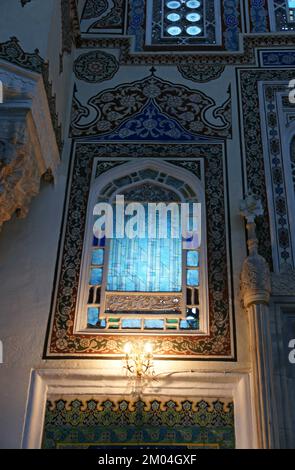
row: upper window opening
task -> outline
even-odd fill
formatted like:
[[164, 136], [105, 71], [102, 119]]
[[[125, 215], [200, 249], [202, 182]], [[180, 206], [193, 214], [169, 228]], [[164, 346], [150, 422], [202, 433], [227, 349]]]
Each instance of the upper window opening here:
[[163, 27], [163, 36], [174, 37], [183, 37], [181, 38], [199, 36], [203, 31], [204, 26], [203, 21], [204, 15], [202, 2], [197, 0], [179, 1], [172, 1], [166, 0], [164, 4]]

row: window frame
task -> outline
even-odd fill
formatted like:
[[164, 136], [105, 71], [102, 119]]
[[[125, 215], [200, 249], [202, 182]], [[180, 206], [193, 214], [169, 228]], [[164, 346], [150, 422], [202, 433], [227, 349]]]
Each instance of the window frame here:
[[[209, 300], [208, 287], [207, 254], [206, 218], [204, 213], [205, 201], [205, 194], [202, 182], [195, 176], [184, 169], [174, 166], [169, 163], [152, 159], [145, 159], [138, 161], [126, 161], [121, 165], [110, 170], [96, 178], [95, 171], [97, 160], [94, 158], [89, 197], [87, 207], [87, 213], [83, 245], [81, 268], [79, 279], [78, 296], [75, 317], [74, 333], [93, 334], [95, 332], [100, 335], [108, 334], [112, 333], [126, 335], [147, 334], [156, 335], [170, 334], [177, 335], [189, 334], [198, 335], [205, 335], [209, 333]], [[87, 313], [89, 289], [89, 274], [91, 263], [92, 254], [93, 224], [93, 209], [98, 199], [101, 190], [105, 187], [107, 183], [135, 171], [145, 170], [143, 169], [153, 169], [157, 171], [167, 173], [167, 175], [176, 177], [193, 187], [197, 196], [198, 201], [202, 206], [202, 218], [201, 245], [199, 253], [199, 329], [195, 330], [187, 329], [183, 330], [177, 329], [176, 331], [164, 329], [162, 330], [152, 330], [138, 329], [118, 330], [87, 328]], [[103, 281], [105, 284], [107, 278], [108, 260], [109, 255], [107, 244], [105, 250]], [[182, 258], [182, 290], [181, 291], [184, 302], [184, 309], [186, 309], [186, 301], [184, 293], [186, 286], [184, 279], [184, 274], [186, 266]], [[101, 301], [103, 316], [105, 311], [105, 299], [104, 295], [105, 291], [101, 288]], [[118, 189], [112, 196], [112, 197], [129, 187], [136, 186], [136, 184], [131, 184]], [[186, 202], [181, 194], [173, 186], [167, 186], [173, 191], [180, 196], [182, 202]], [[137, 185], [149, 180], [145, 179], [136, 183]], [[164, 295], [161, 293], [153, 292], [152, 295]], [[186, 250], [182, 249], [182, 257], [183, 257]], [[170, 295], [174, 293], [166, 292], [165, 294]], [[128, 291], [123, 294], [129, 295]], [[138, 296], [138, 292], [133, 294]], [[125, 314], [123, 318], [128, 318]], [[136, 315], [132, 314], [134, 319]]]

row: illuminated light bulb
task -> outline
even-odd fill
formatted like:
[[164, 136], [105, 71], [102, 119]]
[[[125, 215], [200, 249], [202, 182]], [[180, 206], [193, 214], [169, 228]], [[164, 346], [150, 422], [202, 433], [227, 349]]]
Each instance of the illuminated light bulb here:
[[147, 342], [144, 347], [144, 350], [146, 354], [152, 354], [153, 350], [153, 345], [149, 342]]
[[132, 343], [128, 342], [124, 345], [124, 351], [126, 355], [129, 355], [132, 351], [133, 348]]

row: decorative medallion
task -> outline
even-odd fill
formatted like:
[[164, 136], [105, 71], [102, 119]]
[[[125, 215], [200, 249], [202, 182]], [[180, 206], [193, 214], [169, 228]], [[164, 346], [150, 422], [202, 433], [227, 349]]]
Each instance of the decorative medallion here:
[[114, 56], [108, 53], [100, 51], [92, 51], [85, 54], [80, 55], [74, 62], [74, 71], [77, 79], [82, 80], [89, 83], [99, 83], [104, 81], [109, 80], [115, 75], [119, 68], [119, 64]]
[[191, 80], [198, 83], [203, 83], [211, 81], [220, 78], [226, 66], [221, 65], [213, 66], [214, 65], [194, 64], [189, 63], [187, 64], [179, 65], [178, 68], [179, 71], [184, 78]]

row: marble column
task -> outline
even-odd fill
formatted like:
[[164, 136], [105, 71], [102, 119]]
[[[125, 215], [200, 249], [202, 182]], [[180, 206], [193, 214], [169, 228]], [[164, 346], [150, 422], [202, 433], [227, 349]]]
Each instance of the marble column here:
[[258, 448], [268, 449], [277, 447], [277, 420], [274, 394], [272, 353], [270, 327], [269, 310], [269, 303], [271, 291], [270, 272], [268, 264], [264, 258], [258, 252], [258, 243], [256, 235], [256, 229], [255, 218], [263, 214], [263, 212], [260, 200], [255, 196], [249, 195], [241, 204], [241, 214], [245, 217], [248, 237], [248, 248], [249, 256], [244, 260], [241, 276], [241, 290], [243, 303], [248, 315], [253, 384], [253, 391], [257, 432], [257, 442]]

